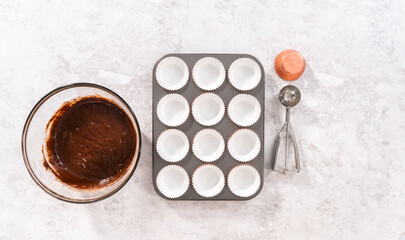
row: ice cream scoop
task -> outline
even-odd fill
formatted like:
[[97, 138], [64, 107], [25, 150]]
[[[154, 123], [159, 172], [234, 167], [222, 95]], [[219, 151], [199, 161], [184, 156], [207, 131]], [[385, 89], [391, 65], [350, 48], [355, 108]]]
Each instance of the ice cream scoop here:
[[286, 118], [285, 122], [278, 135], [276, 139], [275, 145], [273, 153], [273, 160], [270, 167], [274, 170], [277, 159], [278, 151], [282, 135], [285, 132], [286, 143], [285, 148], [285, 157], [284, 168], [283, 173], [285, 173], [287, 169], [288, 150], [289, 138], [290, 136], [293, 141], [294, 152], [295, 156], [295, 163], [297, 172], [301, 171], [300, 170], [300, 166], [298, 148], [294, 133], [292, 127], [290, 123], [290, 108], [294, 107], [300, 102], [301, 98], [301, 94], [298, 88], [292, 85], [287, 85], [281, 89], [279, 95], [279, 99], [282, 105], [286, 107]]

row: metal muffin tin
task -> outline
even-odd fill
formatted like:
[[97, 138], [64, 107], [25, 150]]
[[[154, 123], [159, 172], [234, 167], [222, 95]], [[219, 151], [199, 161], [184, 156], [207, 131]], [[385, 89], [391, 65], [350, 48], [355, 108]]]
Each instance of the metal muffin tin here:
[[[157, 61], [153, 69], [153, 156], [152, 179], [155, 190], [162, 197], [171, 200], [206, 200], [210, 201], [221, 200], [248, 200], [257, 196], [260, 192], [263, 186], [264, 156], [264, 112], [265, 108], [264, 103], [265, 96], [264, 91], [264, 81], [265, 75], [263, 67], [259, 60], [254, 56], [247, 54], [167, 54]], [[227, 177], [231, 169], [240, 164], [245, 164], [236, 160], [230, 155], [226, 146], [224, 153], [220, 158], [212, 163], [220, 168], [225, 176], [226, 182], [224, 189], [216, 196], [209, 198], [203, 197], [197, 194], [192, 185], [192, 175], [196, 168], [206, 163], [196, 158], [191, 149], [192, 140], [197, 132], [206, 128], [211, 128], [217, 130], [223, 137], [226, 145], [231, 134], [237, 130], [242, 128], [231, 121], [227, 112], [228, 104], [233, 97], [243, 93], [249, 94], [257, 98], [261, 107], [261, 111], [259, 120], [251, 126], [246, 128], [252, 130], [259, 136], [261, 147], [258, 156], [251, 161], [245, 163], [256, 168], [260, 175], [260, 187], [254, 194], [249, 197], [239, 197], [233, 194], [228, 188]], [[156, 178], [160, 170], [164, 167], [171, 164], [162, 159], [158, 154], [156, 150], [156, 142], [160, 134], [164, 131], [171, 128], [166, 126], [158, 119], [156, 111], [159, 100], [166, 95], [172, 93], [180, 94], [186, 98], [191, 108], [193, 100], [198, 96], [207, 92], [211, 92], [220, 96], [225, 104], [226, 110], [225, 115], [219, 123], [210, 127], [204, 127], [194, 120], [191, 111], [186, 122], [179, 126], [174, 128], [183, 131], [190, 141], [190, 149], [185, 158], [175, 164], [184, 168], [188, 173], [190, 180], [189, 188], [185, 194], [178, 198], [172, 199], [165, 197], [159, 190], [156, 185]], [[178, 57], [186, 63], [189, 70], [189, 78], [187, 84], [179, 90], [173, 91], [169, 91], [162, 88], [158, 83], [156, 79], [156, 69], [159, 62], [163, 59], [170, 56]], [[195, 63], [203, 57], [213, 57], [221, 61], [226, 71], [226, 78], [224, 82], [219, 88], [212, 91], [205, 91], [199, 88], [192, 79], [192, 70]], [[240, 58], [249, 58], [257, 62], [261, 71], [261, 78], [259, 84], [253, 89], [249, 91], [239, 91], [230, 84], [228, 77], [228, 70], [232, 62]]]

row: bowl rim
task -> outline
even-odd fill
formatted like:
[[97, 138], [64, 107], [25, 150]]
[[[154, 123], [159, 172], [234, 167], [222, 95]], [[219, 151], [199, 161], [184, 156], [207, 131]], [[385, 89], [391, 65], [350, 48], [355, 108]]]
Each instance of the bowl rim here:
[[[125, 100], [113, 91], [103, 86], [97, 84], [84, 82], [80, 82], [61, 86], [54, 89], [43, 96], [34, 106], [30, 112], [25, 122], [22, 133], [21, 140], [22, 153], [25, 165], [27, 170], [31, 177], [38, 186], [48, 194], [55, 198], [66, 202], [73, 203], [90, 203], [102, 200], [107, 198], [113, 195], [121, 189], [129, 180], [132, 176], [138, 164], [140, 158], [142, 146], [142, 136], [138, 120], [135, 115], [132, 109]], [[110, 192], [101, 196], [89, 199], [81, 200], [63, 196], [54, 191], [50, 189], [43, 183], [37, 178], [29, 163], [26, 146], [26, 141], [28, 129], [32, 120], [34, 115], [42, 105], [45, 102], [50, 98], [61, 91], [77, 87], [85, 87], [96, 88], [107, 92], [111, 94], [122, 102], [128, 109], [134, 119], [135, 125], [138, 132], [138, 142], [139, 146], [135, 164], [133, 168], [128, 176], [118, 187], [114, 189]]]

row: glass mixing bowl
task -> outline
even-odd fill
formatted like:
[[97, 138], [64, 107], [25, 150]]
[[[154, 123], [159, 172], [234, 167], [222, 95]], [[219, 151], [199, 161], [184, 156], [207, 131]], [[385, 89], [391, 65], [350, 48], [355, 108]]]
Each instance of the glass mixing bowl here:
[[[57, 88], [44, 96], [33, 108], [28, 117], [24, 126], [22, 137], [22, 153], [27, 170], [33, 179], [45, 192], [58, 199], [69, 202], [78, 203], [89, 203], [104, 199], [112, 195], [122, 188], [128, 181], [134, 172], [139, 160], [141, 147], [141, 133], [137, 119], [130, 107], [121, 97], [112, 91], [104, 87], [95, 84], [85, 83], [77, 83]], [[61, 107], [64, 102], [90, 95], [97, 95], [112, 100], [123, 109], [128, 116], [134, 126], [136, 137], [136, 144], [135, 153], [131, 163], [126, 172], [122, 177], [111, 184], [102, 188], [89, 190], [83, 189], [77, 189], [62, 182], [50, 171], [46, 169], [43, 165], [44, 158], [42, 152], [42, 148], [45, 143], [46, 137], [46, 125], [56, 111]]]

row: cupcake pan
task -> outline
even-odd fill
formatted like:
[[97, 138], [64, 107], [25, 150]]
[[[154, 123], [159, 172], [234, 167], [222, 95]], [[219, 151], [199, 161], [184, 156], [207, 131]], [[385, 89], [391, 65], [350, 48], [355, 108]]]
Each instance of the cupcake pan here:
[[[158, 60], [153, 69], [153, 157], [152, 177], [155, 189], [158, 194], [164, 198], [172, 200], [203, 200], [207, 201], [224, 200], [234, 200], [238, 201], [251, 199], [258, 195], [261, 190], [264, 182], [260, 180], [260, 185], [254, 193], [246, 197], [235, 194], [230, 190], [227, 180], [222, 190], [217, 195], [210, 197], [205, 197], [198, 194], [192, 184], [192, 177], [197, 168], [207, 164], [196, 157], [192, 150], [193, 139], [197, 133], [204, 129], [210, 128], [215, 130], [220, 133], [225, 143], [225, 148], [223, 154], [216, 160], [208, 164], [218, 167], [227, 179], [230, 171], [241, 163], [231, 156], [226, 145], [229, 139], [233, 133], [242, 128], [236, 124], [231, 120], [226, 112], [222, 118], [218, 123], [211, 126], [204, 126], [197, 122], [191, 113], [185, 122], [177, 126], [169, 126], [162, 123], [157, 116], [157, 106], [160, 100], [165, 96], [169, 94], [178, 94], [182, 96], [186, 99], [191, 110], [193, 102], [200, 95], [206, 93], [213, 93], [219, 96], [225, 105], [225, 110], [227, 111], [229, 102], [234, 97], [240, 94], [248, 94], [256, 98], [260, 105], [261, 110], [259, 118], [256, 122], [249, 126], [243, 128], [251, 130], [256, 133], [260, 140], [260, 150], [256, 157], [246, 163], [257, 170], [261, 180], [263, 179], [264, 161], [264, 115], [263, 110], [265, 109], [264, 102], [264, 70], [262, 64], [253, 56], [246, 54], [169, 54]], [[191, 71], [199, 60], [208, 57], [215, 58], [221, 62], [227, 73], [231, 64], [238, 59], [245, 58], [254, 60], [261, 69], [260, 80], [256, 87], [250, 90], [239, 90], [235, 87], [231, 85], [227, 74], [223, 83], [217, 88], [213, 90], [204, 90], [198, 87], [193, 79]], [[190, 148], [186, 156], [175, 164], [183, 168], [187, 173], [190, 179], [190, 185], [184, 194], [174, 197], [165, 196], [159, 189], [157, 185], [157, 177], [160, 171], [165, 167], [172, 164], [164, 159], [157, 153], [157, 140], [162, 133], [169, 129], [176, 129], [184, 133], [190, 141]], [[156, 73], [156, 69], [159, 62], [163, 59], [168, 57], [177, 57], [184, 61], [190, 71], [188, 80], [184, 87], [177, 90], [168, 90], [164, 88], [157, 82]]]

